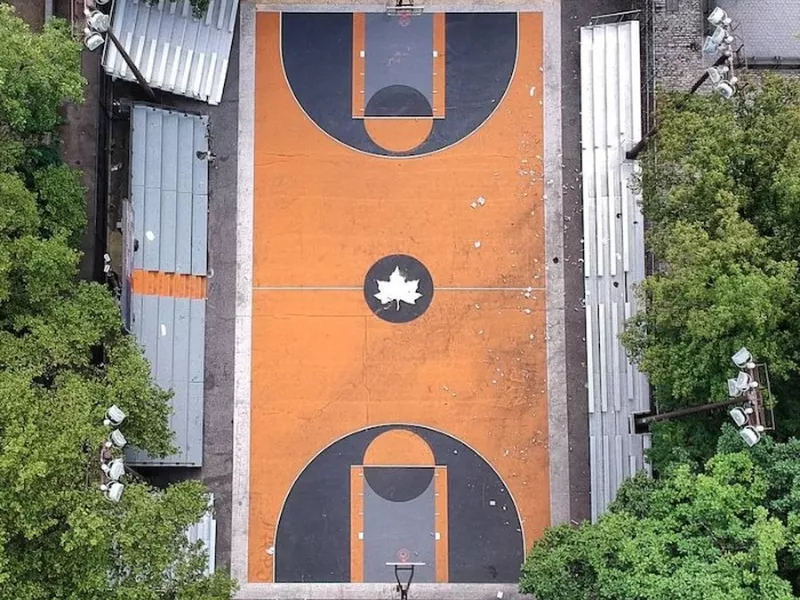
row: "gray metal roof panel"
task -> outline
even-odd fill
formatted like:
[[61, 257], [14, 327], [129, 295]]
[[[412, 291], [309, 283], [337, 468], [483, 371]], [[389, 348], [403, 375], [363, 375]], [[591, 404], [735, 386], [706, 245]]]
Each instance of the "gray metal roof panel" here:
[[134, 254], [134, 268], [172, 273], [203, 275], [207, 274], [207, 260], [208, 118], [144, 105], [134, 105], [131, 117], [131, 193], [133, 201], [134, 231], [139, 248]]
[[193, 203], [192, 222], [191, 229], [192, 233], [191, 242], [191, 272], [195, 275], [205, 275], [207, 272], [207, 223], [208, 199], [206, 195], [195, 195]]
[[188, 352], [188, 379], [190, 383], [203, 382], [204, 372], [205, 310], [205, 300], [201, 300], [191, 299], [190, 304], [189, 335]]
[[[112, 16], [112, 29], [151, 86], [163, 90], [195, 98], [211, 104], [219, 104], [224, 87], [239, 0], [211, 0], [206, 15], [200, 19], [195, 19], [189, 0], [160, 0], [151, 5], [144, 0], [116, 0]], [[107, 74], [132, 81], [136, 80], [114, 45], [107, 44], [104, 51], [103, 64]]]
[[160, 270], [161, 230], [161, 217], [160, 213], [161, 195], [159, 188], [146, 187], [144, 191], [144, 214], [134, 218], [141, 218], [144, 223], [144, 239], [140, 241], [140, 250], [143, 254], [143, 268], [147, 270], [156, 271]]
[[178, 138], [178, 130], [180, 118], [178, 114], [174, 113], [169, 113], [163, 116], [163, 130], [162, 135], [163, 145], [161, 157], [161, 189], [169, 191], [177, 191], [177, 165], [180, 143], [181, 142]]
[[158, 385], [173, 392], [171, 400], [172, 413], [169, 422], [174, 434], [173, 442], [178, 451], [173, 455], [162, 458], [152, 457], [134, 448], [128, 449], [127, 458], [132, 464], [187, 466], [202, 466], [205, 323], [205, 300], [134, 294], [132, 300], [132, 329], [152, 366], [154, 379]]
[[187, 274], [191, 272], [192, 246], [192, 240], [194, 231], [193, 224], [193, 198], [189, 192], [178, 192], [176, 197], [177, 207], [176, 213], [175, 272]]
[[186, 530], [186, 535], [191, 543], [202, 542], [208, 556], [208, 562], [205, 567], [205, 574], [209, 575], [214, 572], [215, 566], [214, 556], [217, 548], [217, 522], [214, 518], [214, 496], [211, 494], [211, 501], [209, 505], [209, 509], [197, 523], [189, 526]]
[[205, 574], [212, 574], [215, 570], [216, 530], [216, 522], [213, 511], [214, 498], [213, 493], [210, 497], [209, 509], [198, 522], [188, 527], [186, 531], [187, 537], [191, 543], [201, 541], [208, 555], [208, 561], [205, 570]]
[[156, 360], [152, 365], [158, 385], [168, 389], [174, 381], [173, 371], [174, 353], [181, 353], [181, 348], [175, 348], [174, 340], [175, 324], [175, 307], [176, 299], [171, 297], [158, 296], [157, 335]]
[[162, 190], [160, 196], [161, 207], [160, 208], [160, 219], [161, 241], [159, 248], [159, 270], [166, 272], [177, 272], [176, 259], [176, 238], [178, 234], [177, 211], [177, 193], [174, 191]]

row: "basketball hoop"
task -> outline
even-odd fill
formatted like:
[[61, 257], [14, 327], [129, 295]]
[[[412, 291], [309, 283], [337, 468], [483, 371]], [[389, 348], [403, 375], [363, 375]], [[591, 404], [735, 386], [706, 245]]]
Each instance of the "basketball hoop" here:
[[423, 567], [427, 564], [423, 562], [407, 562], [407, 559], [400, 562], [386, 562], [386, 566], [394, 568], [394, 573], [397, 584], [396, 588], [400, 595], [400, 600], [408, 600], [408, 594], [415, 572], [415, 567], [419, 566]]
[[401, 27], [406, 27], [410, 24], [413, 14], [413, 9], [403, 9], [398, 11], [397, 12], [398, 22]]
[[411, 23], [411, 19], [415, 16], [421, 15], [424, 10], [423, 0], [387, 0], [386, 9], [386, 13], [388, 17], [397, 16], [399, 25], [405, 27]]

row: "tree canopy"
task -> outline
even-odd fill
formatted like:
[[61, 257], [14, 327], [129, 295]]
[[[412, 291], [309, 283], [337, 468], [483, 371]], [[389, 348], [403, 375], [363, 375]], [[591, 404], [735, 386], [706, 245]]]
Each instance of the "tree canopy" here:
[[[800, 375], [800, 271], [800, 81], [768, 75], [751, 81], [729, 102], [715, 95], [684, 98], [666, 96], [660, 110], [658, 136], [642, 163], [643, 213], [650, 227], [647, 243], [660, 268], [646, 279], [639, 291], [646, 309], [629, 322], [622, 339], [653, 385], [655, 403], [662, 410], [717, 401], [727, 398], [726, 380], [736, 373], [729, 357], [743, 345], [769, 367], [782, 439], [800, 433], [797, 398], [793, 391]], [[658, 459], [673, 460], [676, 438], [700, 427], [664, 423], [655, 428], [653, 456], [658, 469]], [[714, 438], [720, 421], [698, 416], [694, 422], [711, 424], [706, 433]], [[684, 437], [682, 446], [714, 448], [702, 439]], [[670, 440], [669, 448], [659, 447], [660, 440]], [[699, 455], [700, 462], [710, 455]]]
[[754, 449], [743, 452], [741, 440], [732, 428], [727, 427], [716, 455], [697, 471], [686, 465], [679, 465], [657, 480], [641, 474], [623, 484], [615, 502], [596, 524], [564, 525], [551, 529], [535, 544], [522, 570], [521, 591], [535, 594], [538, 600], [602, 599], [607, 600], [758, 600], [762, 599], [787, 600], [798, 597], [800, 545], [800, 464], [797, 460], [800, 440], [777, 444], [768, 439]]
[[622, 340], [653, 386], [653, 399], [660, 411], [727, 399], [726, 380], [737, 372], [730, 356], [743, 345], [769, 366], [778, 429], [748, 449], [731, 425], [719, 426], [723, 415], [699, 415], [654, 425], [650, 455], [656, 478], [640, 474], [624, 483], [609, 511], [596, 522], [552, 527], [533, 547], [522, 570], [521, 589], [543, 600], [713, 600], [800, 599], [800, 402], [795, 391], [800, 377], [800, 156], [800, 82], [768, 75], [747, 81], [731, 102], [715, 96], [667, 96], [661, 102], [658, 134], [642, 163], [643, 212], [649, 227], [647, 242], [658, 266], [637, 291], [647, 309], [628, 322]]
[[234, 584], [225, 573], [204, 574], [205, 550], [189, 541], [183, 532], [208, 509], [208, 493], [199, 482], [186, 482], [158, 490], [130, 475], [120, 503], [108, 502], [99, 489], [99, 451], [110, 430], [102, 424], [106, 408], [115, 403], [125, 411], [124, 433], [128, 441], [156, 456], [172, 451], [169, 425], [169, 393], [153, 384], [151, 369], [135, 340], [124, 333], [119, 309], [111, 290], [97, 283], [77, 281], [78, 246], [85, 223], [85, 193], [78, 172], [61, 162], [56, 144], [60, 105], [67, 100], [80, 101], [84, 83], [80, 73], [80, 45], [72, 40], [65, 22], [50, 20], [41, 34], [33, 34], [7, 4], [0, 4], [0, 177], [0, 599], [27, 600], [77, 599], [228, 599]]

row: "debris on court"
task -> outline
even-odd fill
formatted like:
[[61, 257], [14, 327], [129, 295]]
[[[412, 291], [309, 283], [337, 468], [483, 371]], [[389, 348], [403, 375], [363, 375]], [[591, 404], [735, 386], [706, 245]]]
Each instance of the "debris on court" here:
[[469, 205], [474, 209], [475, 209], [486, 204], [486, 200], [484, 197], [480, 196]]

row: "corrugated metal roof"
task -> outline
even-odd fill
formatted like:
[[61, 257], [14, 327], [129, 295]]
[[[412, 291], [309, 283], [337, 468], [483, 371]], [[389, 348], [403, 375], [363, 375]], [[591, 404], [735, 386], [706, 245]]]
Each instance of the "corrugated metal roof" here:
[[[111, 28], [147, 81], [153, 87], [177, 94], [191, 97], [213, 104], [220, 103], [226, 77], [239, 0], [211, 0], [205, 16], [200, 19], [195, 18], [189, 0], [159, 0], [151, 5], [145, 0], [115, 0]], [[113, 44], [107, 44], [104, 51], [103, 64], [106, 72], [114, 77], [135, 81], [134, 76]]]
[[137, 337], [152, 367], [155, 381], [161, 388], [172, 390], [170, 427], [174, 432], [174, 444], [178, 450], [176, 454], [161, 458], [154, 458], [138, 451], [131, 452], [127, 459], [133, 464], [202, 466], [204, 374], [205, 314], [205, 299], [179, 298], [132, 293], [131, 332]]
[[205, 572], [207, 575], [213, 573], [215, 569], [216, 531], [216, 521], [213, 514], [214, 497], [212, 493], [210, 500], [209, 509], [203, 516], [199, 522], [188, 527], [185, 533], [192, 544], [200, 540], [208, 553], [208, 561]]
[[134, 253], [134, 268], [182, 274], [205, 275], [207, 271], [208, 145], [207, 132], [208, 118], [144, 105], [133, 105], [131, 117], [131, 193], [134, 215], [134, 234], [139, 246]]
[[644, 451], [649, 445], [649, 435], [636, 435], [629, 431], [630, 415], [649, 410], [649, 388], [646, 378], [628, 360], [626, 352], [618, 338], [626, 319], [639, 309], [634, 294], [634, 286], [645, 278], [644, 223], [639, 206], [640, 196], [628, 186], [636, 165], [625, 159], [625, 150], [641, 138], [639, 22], [630, 22], [581, 28], [582, 144], [585, 295], [592, 508], [592, 516], [595, 520], [616, 496], [616, 490], [625, 478], [646, 467], [643, 463]]
[[173, 390], [170, 424], [175, 434], [174, 443], [179, 452], [164, 458], [154, 458], [134, 449], [129, 452], [128, 460], [133, 464], [202, 466], [204, 374], [205, 297], [205, 276], [207, 269], [207, 211], [208, 161], [207, 118], [143, 105], [133, 105], [131, 116], [130, 167], [132, 208], [127, 217], [135, 240], [131, 270], [123, 275], [129, 290], [130, 330], [136, 336], [152, 366], [154, 379], [160, 387]]

